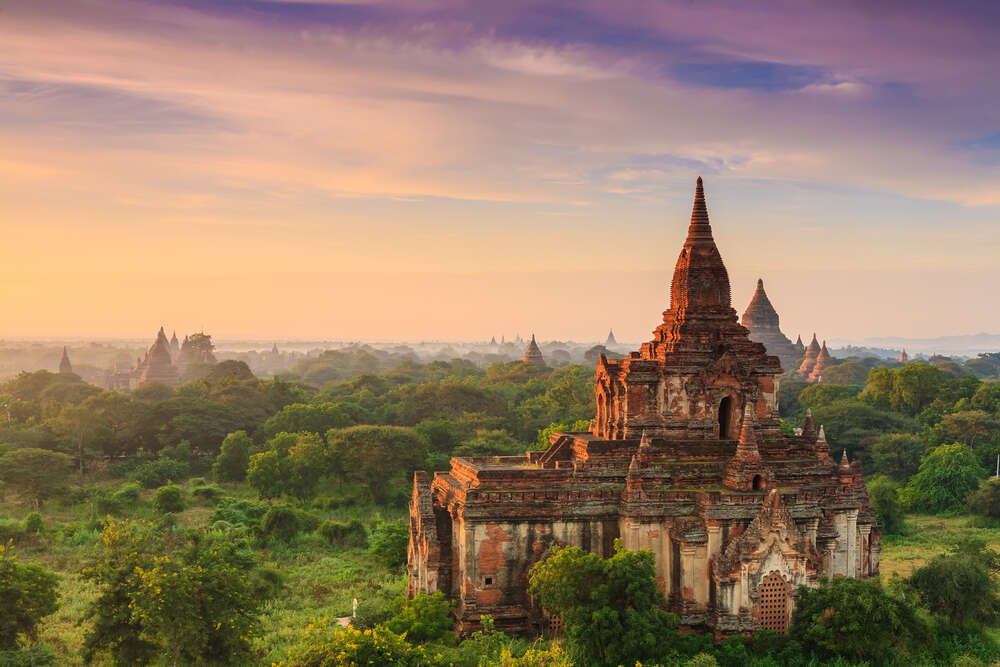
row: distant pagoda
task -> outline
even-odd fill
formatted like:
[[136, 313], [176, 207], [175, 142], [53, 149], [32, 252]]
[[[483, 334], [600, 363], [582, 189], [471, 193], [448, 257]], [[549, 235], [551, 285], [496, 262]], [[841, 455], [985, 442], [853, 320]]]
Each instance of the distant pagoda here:
[[174, 331], [171, 339], [170, 340], [170, 349], [172, 358], [175, 362], [179, 356], [181, 349], [180, 343], [177, 336], [176, 331]]
[[790, 370], [794, 368], [796, 363], [801, 357], [795, 346], [781, 331], [779, 325], [779, 317], [765, 291], [762, 279], [758, 279], [756, 290], [749, 304], [742, 317], [741, 324], [750, 331], [750, 339], [764, 345], [768, 354], [777, 356], [784, 370]]
[[522, 359], [523, 362], [540, 367], [545, 367], [546, 365], [541, 351], [536, 342], [534, 334], [533, 334]]
[[821, 382], [822, 378], [822, 372], [832, 364], [832, 358], [827, 349], [826, 343], [825, 339], [823, 342], [815, 364], [808, 377], [809, 382]]
[[801, 335], [798, 335], [797, 339], [794, 345], [796, 349], [797, 355], [800, 358], [804, 356], [806, 352], [806, 348], [801, 339]]
[[171, 346], [161, 326], [154, 343], [147, 352], [146, 356], [137, 369], [138, 379], [136, 385], [140, 386], [149, 383], [154, 382], [172, 386], [179, 384], [179, 375], [177, 369], [172, 362]]
[[68, 351], [66, 346], [63, 347], [62, 355], [59, 366], [59, 373], [64, 375], [68, 375], [73, 374], [73, 370], [68, 355]]
[[904, 348], [899, 356], [898, 361], [901, 363], [907, 363], [909, 358], [905, 348]]
[[606, 340], [604, 344], [606, 347], [618, 344], [613, 333], [613, 330], [609, 330], [609, 333]]
[[814, 333], [810, 344], [806, 350], [804, 359], [799, 367], [798, 372], [802, 375], [807, 377], [812, 371], [820, 352], [820, 347], [815, 333]]

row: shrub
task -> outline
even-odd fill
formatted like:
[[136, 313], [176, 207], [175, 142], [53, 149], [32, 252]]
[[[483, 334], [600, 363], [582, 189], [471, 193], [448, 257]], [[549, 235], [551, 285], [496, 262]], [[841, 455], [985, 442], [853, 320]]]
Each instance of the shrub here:
[[16, 650], [19, 637], [23, 636], [33, 639], [38, 625], [41, 619], [57, 611], [58, 595], [57, 591], [58, 577], [34, 564], [22, 565], [17, 562], [12, 542], [5, 545], [0, 544], [0, 598], [3, 602], [3, 608], [0, 614], [0, 650]]
[[325, 540], [333, 546], [346, 549], [351, 548], [364, 548], [368, 546], [368, 531], [360, 520], [355, 519], [345, 523], [328, 520], [323, 522], [319, 527], [318, 532]]
[[275, 597], [284, 585], [284, 578], [282, 574], [276, 570], [265, 568], [258, 568], [252, 573], [251, 580], [251, 584], [255, 598], [261, 600], [266, 600]]
[[192, 495], [197, 499], [206, 503], [212, 504], [218, 501], [224, 493], [222, 489], [214, 485], [207, 485], [205, 486], [197, 486], [192, 491]]
[[971, 512], [978, 515], [994, 518], [1000, 517], [1000, 478], [992, 477], [983, 481], [980, 485], [979, 489], [970, 496], [968, 501], [969, 507]]
[[395, 522], [380, 522], [371, 533], [369, 552], [376, 562], [388, 569], [397, 570], [406, 563], [409, 538], [409, 530], [406, 521], [397, 521]]
[[897, 534], [902, 533], [904, 527], [905, 515], [902, 505], [899, 500], [898, 487], [893, 481], [884, 475], [880, 475], [869, 481], [867, 486], [870, 503], [878, 518], [886, 534]]
[[180, 488], [174, 485], [160, 487], [156, 491], [153, 500], [153, 506], [156, 511], [162, 514], [182, 512], [184, 508], [183, 494]]
[[289, 542], [294, 539], [300, 530], [297, 514], [292, 508], [281, 506], [274, 506], [267, 511], [263, 518], [261, 526], [261, 533], [266, 537], [277, 539], [284, 542]]
[[428, 665], [423, 649], [409, 644], [403, 637], [381, 627], [363, 630], [351, 628], [330, 627], [324, 623], [315, 628], [311, 623], [298, 646], [289, 651], [288, 659], [278, 664], [283, 667], [324, 667], [336, 665], [395, 665], [399, 667], [413, 667]]
[[398, 634], [403, 634], [410, 643], [421, 644], [453, 637], [453, 621], [451, 617], [451, 611], [454, 604], [445, 599], [443, 593], [439, 591], [431, 595], [417, 594], [412, 600], [402, 596], [393, 601], [391, 617], [385, 623], [385, 627]]
[[312, 533], [318, 529], [322, 521], [319, 517], [307, 511], [300, 509], [295, 509], [296, 517], [300, 533], [301, 532]]
[[189, 480], [190, 485], [193, 487], [201, 487], [209, 485], [204, 477], [194, 477]]
[[45, 667], [56, 664], [56, 656], [52, 649], [44, 645], [33, 645], [28, 647], [12, 650], [0, 650], [0, 667]]
[[124, 478], [134, 471], [137, 467], [143, 463], [142, 459], [135, 457], [111, 463], [106, 466], [104, 472], [107, 477], [114, 478]]
[[31, 534], [37, 534], [41, 532], [43, 528], [43, 520], [41, 515], [37, 512], [31, 512], [25, 517], [24, 524], [24, 532]]
[[111, 498], [116, 503], [120, 505], [127, 505], [137, 503], [141, 496], [142, 488], [138, 483], [132, 482], [124, 485], [114, 492]]
[[249, 528], [256, 528], [268, 510], [268, 506], [260, 503], [229, 497], [224, 497], [219, 500], [210, 519], [213, 523], [221, 521], [231, 524], [240, 524]]
[[184, 481], [190, 473], [190, 466], [188, 462], [163, 458], [139, 465], [130, 475], [130, 478], [138, 482], [144, 487], [149, 489], [156, 488], [174, 482]]

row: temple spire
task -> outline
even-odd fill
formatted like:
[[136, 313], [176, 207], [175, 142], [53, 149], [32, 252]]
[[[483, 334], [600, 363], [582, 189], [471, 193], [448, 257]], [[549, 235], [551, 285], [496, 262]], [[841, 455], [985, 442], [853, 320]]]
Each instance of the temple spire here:
[[73, 373], [71, 364], [68, 355], [68, 350], [66, 346], [64, 346], [59, 366], [59, 374], [71, 374]]
[[699, 175], [696, 182], [696, 189], [688, 235], [687, 239], [687, 243], [702, 241], [714, 242], [708, 214], [702, 179]]
[[697, 183], [692, 215], [687, 237], [675, 267], [671, 284], [671, 309], [664, 313], [664, 322], [669, 323], [677, 321], [683, 322], [691, 317], [722, 317], [727, 319], [735, 315], [730, 306], [730, 287], [728, 274], [714, 240], [709, 222], [702, 181], [699, 176]]

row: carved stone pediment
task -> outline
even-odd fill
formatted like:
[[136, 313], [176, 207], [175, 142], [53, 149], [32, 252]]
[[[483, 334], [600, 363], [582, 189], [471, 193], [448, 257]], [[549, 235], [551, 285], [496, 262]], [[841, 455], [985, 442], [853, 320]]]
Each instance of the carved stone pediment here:
[[712, 565], [716, 577], [738, 576], [742, 563], [756, 563], [755, 572], [765, 574], [764, 570], [770, 557], [772, 561], [778, 562], [772, 554], [780, 552], [780, 561], [786, 563], [784, 575], [790, 568], [786, 565], [793, 561], [802, 562], [811, 566], [814, 571], [819, 563], [819, 556], [811, 544], [798, 529], [791, 515], [783, 503], [777, 490], [773, 489], [768, 495], [762, 508], [744, 531], [733, 538]]

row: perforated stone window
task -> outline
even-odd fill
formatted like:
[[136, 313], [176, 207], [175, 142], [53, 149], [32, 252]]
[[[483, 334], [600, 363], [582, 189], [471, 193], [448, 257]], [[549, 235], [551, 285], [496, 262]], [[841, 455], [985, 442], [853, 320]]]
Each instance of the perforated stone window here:
[[756, 615], [760, 628], [783, 633], [787, 632], [788, 626], [788, 610], [790, 586], [786, 580], [779, 573], [771, 573], [765, 577], [758, 587], [758, 595], [756, 607]]

